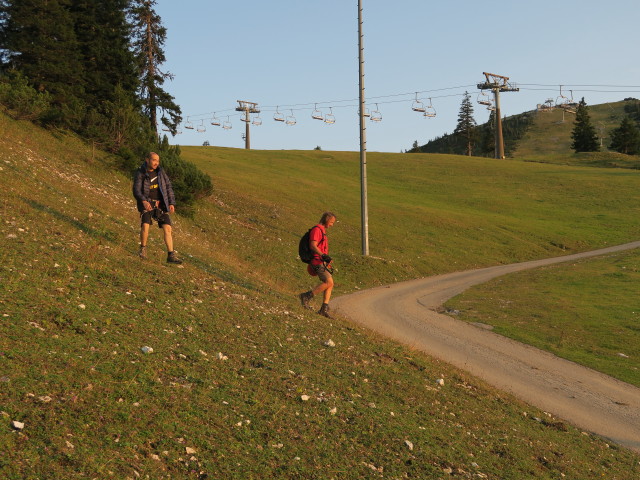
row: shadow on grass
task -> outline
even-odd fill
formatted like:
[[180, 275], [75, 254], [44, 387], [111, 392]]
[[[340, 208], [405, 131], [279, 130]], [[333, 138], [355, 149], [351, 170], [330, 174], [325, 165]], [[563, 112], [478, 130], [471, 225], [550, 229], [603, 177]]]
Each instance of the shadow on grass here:
[[26, 198], [20, 197], [22, 201], [36, 210], [49, 214], [59, 220], [63, 221], [94, 238], [105, 240], [114, 244], [117, 238], [115, 233], [106, 230], [104, 231], [98, 230], [78, 220], [50, 207]]

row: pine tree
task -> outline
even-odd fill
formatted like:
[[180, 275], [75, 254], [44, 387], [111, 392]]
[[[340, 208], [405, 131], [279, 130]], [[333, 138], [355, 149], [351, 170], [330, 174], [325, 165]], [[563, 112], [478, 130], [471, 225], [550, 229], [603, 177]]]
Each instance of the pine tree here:
[[454, 134], [460, 137], [464, 140], [466, 148], [466, 155], [471, 156], [476, 137], [476, 122], [473, 116], [473, 106], [468, 92], [465, 92], [461, 105], [458, 117], [458, 121], [456, 129], [454, 130]]
[[82, 65], [80, 58], [79, 46], [74, 29], [74, 21], [69, 9], [70, 0], [50, 0], [46, 2], [39, 0], [4, 0], [0, 6], [2, 18], [0, 25], [0, 47], [3, 51], [2, 60], [2, 71], [18, 71], [36, 91], [51, 93], [52, 102], [56, 110], [53, 115], [61, 115], [61, 110], [72, 108], [81, 96], [83, 87], [81, 79]]
[[573, 131], [571, 136], [573, 140], [572, 147], [576, 153], [581, 152], [594, 152], [599, 151], [599, 146], [596, 129], [591, 123], [590, 116], [583, 96], [577, 108]]
[[162, 112], [162, 125], [174, 135], [181, 120], [181, 109], [174, 101], [174, 97], [165, 91], [162, 87], [166, 79], [172, 79], [173, 75], [167, 72], [161, 72], [160, 67], [165, 60], [163, 48], [166, 37], [166, 28], [161, 24], [161, 19], [154, 10], [156, 0], [133, 0], [131, 11], [133, 30], [133, 47], [137, 59], [141, 85], [140, 95], [142, 100], [145, 113], [148, 117], [152, 128], [157, 135], [158, 118], [157, 120], [158, 109]]
[[629, 117], [625, 115], [619, 127], [615, 129], [611, 132], [611, 141], [610, 148], [620, 153], [631, 155], [637, 155], [640, 151], [640, 131]]

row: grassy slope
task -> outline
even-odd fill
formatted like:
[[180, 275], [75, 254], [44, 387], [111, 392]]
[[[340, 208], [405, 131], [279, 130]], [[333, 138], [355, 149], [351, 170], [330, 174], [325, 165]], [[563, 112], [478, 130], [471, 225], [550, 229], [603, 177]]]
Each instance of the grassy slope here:
[[[309, 153], [213, 151], [228, 160], [207, 159], [188, 150], [187, 157], [209, 165], [218, 189], [194, 221], [177, 218], [176, 246], [187, 260], [183, 269], [165, 266], [159, 232], [152, 232], [149, 261], [141, 262], [135, 257], [138, 228], [128, 178], [113, 172], [106, 157], [91, 162], [89, 149], [72, 138], [56, 136], [0, 116], [0, 179], [2, 211], [0, 269], [0, 416], [0, 476], [10, 479], [61, 478], [381, 478], [438, 478], [450, 469], [456, 478], [471, 478], [476, 472], [500, 479], [543, 478], [628, 478], [639, 473], [638, 457], [581, 433], [451, 368], [373, 336], [340, 320], [327, 322], [297, 306], [291, 294], [309, 282], [295, 256], [295, 241], [326, 207], [337, 209], [341, 219], [331, 238], [341, 269], [343, 290], [421, 274], [560, 253], [558, 245], [584, 249], [634, 238], [638, 232], [637, 221], [622, 221], [638, 205], [622, 199], [633, 181], [620, 173], [530, 166], [541, 178], [539, 186], [521, 193], [523, 204], [511, 209], [497, 186], [486, 186], [493, 164], [474, 188], [471, 171], [483, 172], [482, 163], [456, 166], [457, 159], [420, 157], [412, 166], [384, 156], [371, 164], [372, 252], [382, 258], [361, 259], [357, 253], [357, 181], [346, 177], [357, 170], [354, 154], [327, 153], [319, 167]], [[579, 201], [561, 202], [561, 184], [598, 187], [604, 180], [613, 186], [587, 205], [600, 220], [580, 214], [564, 232], [558, 219], [544, 231], [531, 204], [545, 207], [549, 181], [557, 210], [577, 210]], [[326, 174], [331, 205], [306, 190], [324, 184], [305, 173], [313, 167]], [[417, 220], [430, 235], [420, 244], [394, 231]], [[534, 181], [517, 167], [494, 181], [499, 184]], [[22, 433], [10, 430], [12, 419], [26, 423]], [[609, 233], [598, 232], [599, 221], [612, 225]], [[155, 352], [145, 356], [139, 349], [150, 344]], [[444, 388], [434, 384], [439, 376], [447, 379]], [[229, 360], [217, 360], [216, 353], [223, 352]], [[464, 254], [456, 250], [471, 240]], [[332, 337], [336, 348], [323, 346]], [[403, 180], [401, 169], [412, 174]], [[503, 199], [494, 205], [492, 194]]]
[[619, 126], [625, 115], [624, 108], [625, 102], [616, 102], [589, 106], [589, 111], [591, 122], [595, 127], [597, 132], [604, 135], [602, 152], [575, 154], [571, 147], [571, 133], [574, 127], [575, 116], [567, 113], [563, 117], [561, 109], [557, 109], [544, 113], [538, 113], [534, 122], [525, 135], [518, 144], [518, 148], [514, 152], [514, 158], [547, 163], [556, 163], [570, 165], [601, 166], [606, 167], [640, 168], [640, 157], [625, 155], [607, 151], [610, 140], [610, 132]]

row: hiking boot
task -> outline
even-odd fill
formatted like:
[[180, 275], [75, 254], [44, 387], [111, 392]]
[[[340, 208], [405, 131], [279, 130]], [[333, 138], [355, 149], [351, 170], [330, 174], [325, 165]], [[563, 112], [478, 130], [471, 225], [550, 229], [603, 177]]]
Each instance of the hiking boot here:
[[167, 262], [167, 263], [178, 264], [182, 264], [183, 262], [182, 260], [178, 258], [176, 252], [174, 251], [168, 253]]
[[141, 244], [139, 251], [139, 257], [142, 259], [146, 259], [147, 257], [146, 246], [142, 246]]
[[310, 302], [314, 295], [311, 291], [306, 292], [302, 293], [299, 296], [301, 303], [304, 308], [311, 309]]
[[333, 318], [329, 313], [329, 308], [328, 304], [324, 303], [323, 303], [320, 309], [317, 313], [322, 316], [332, 319]]

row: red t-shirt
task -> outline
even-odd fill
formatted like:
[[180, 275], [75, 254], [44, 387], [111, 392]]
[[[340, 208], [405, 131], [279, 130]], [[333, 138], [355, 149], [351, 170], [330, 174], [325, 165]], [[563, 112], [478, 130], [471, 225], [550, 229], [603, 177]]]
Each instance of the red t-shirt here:
[[[312, 241], [316, 241], [319, 250], [324, 254], [328, 254], [328, 238], [326, 235], [326, 228], [321, 224], [319, 224], [312, 228], [309, 236], [310, 246]], [[315, 254], [311, 262], [311, 265], [318, 265], [323, 263], [323, 262], [319, 255]]]

